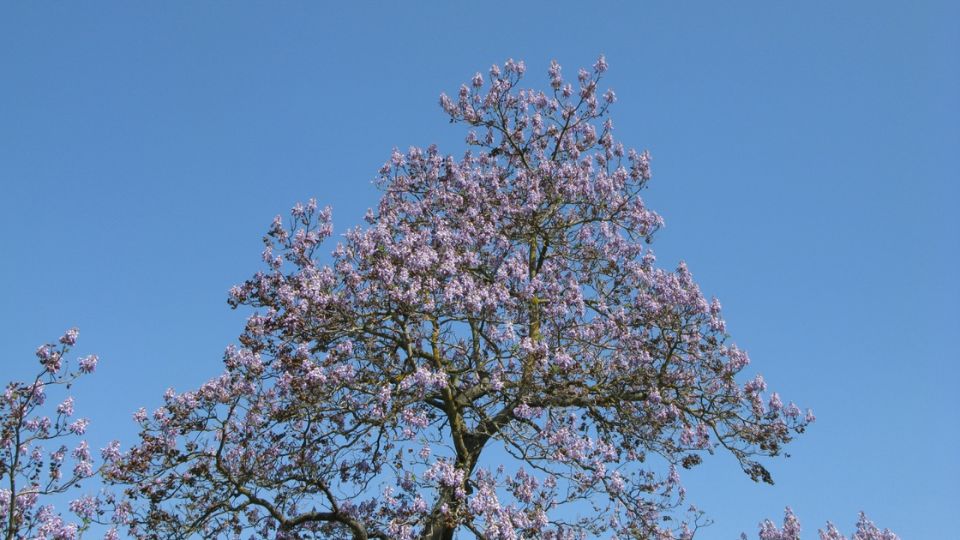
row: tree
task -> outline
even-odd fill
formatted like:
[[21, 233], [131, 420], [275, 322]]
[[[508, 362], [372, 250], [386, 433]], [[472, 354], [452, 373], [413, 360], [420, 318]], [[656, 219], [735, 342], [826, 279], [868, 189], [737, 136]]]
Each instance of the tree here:
[[616, 95], [598, 88], [607, 66], [602, 56], [591, 70], [579, 70], [576, 84], [564, 81], [559, 64], [551, 63], [549, 92], [520, 88], [525, 65], [511, 60], [462, 86], [456, 99], [441, 95], [440, 104], [452, 122], [466, 125], [468, 150], [459, 160], [433, 147], [394, 153], [380, 171], [381, 202], [367, 217], [367, 227], [349, 230], [333, 250], [331, 264], [320, 263], [319, 247], [332, 233], [330, 210], [297, 204], [287, 225], [278, 215], [264, 239], [266, 269], [231, 292], [231, 305], [254, 307], [238, 346], [225, 351], [225, 372], [193, 391], [167, 393], [162, 408], [137, 413], [141, 440], [106, 477], [127, 487], [130, 534], [138, 538], [239, 537], [450, 540], [457, 532], [482, 538], [574, 539], [603, 534], [623, 538], [690, 538], [705, 518], [686, 502], [677, 469], [694, 467], [715, 451], [730, 452], [754, 481], [773, 482], [760, 458], [776, 456], [814, 417], [767, 391], [761, 376], [740, 384], [736, 377], [749, 362], [746, 353], [729, 342], [718, 301], [707, 301], [683, 263], [674, 272], [658, 268], [648, 244], [662, 222], [639, 195], [650, 178], [649, 155], [616, 143], [607, 113]]
[[[782, 528], [778, 528], [772, 521], [766, 520], [760, 524], [759, 540], [800, 540], [800, 523], [789, 507], [785, 511], [785, 515]], [[856, 530], [850, 540], [899, 540], [897, 536], [888, 529], [881, 530], [861, 512], [856, 526]], [[826, 530], [817, 530], [820, 540], [847, 540], [833, 524], [828, 522]], [[741, 534], [741, 540], [747, 540], [747, 535]]]
[[[74, 419], [74, 399], [68, 395], [50, 412], [44, 412], [48, 392], [53, 389], [69, 389], [79, 377], [93, 372], [99, 360], [94, 354], [80, 358], [72, 370], [66, 357], [78, 336], [78, 329], [69, 329], [56, 343], [44, 344], [37, 349], [36, 354], [42, 369], [30, 382], [9, 382], [0, 399], [0, 532], [5, 540], [26, 538], [68, 540], [76, 538], [94, 522], [101, 522], [105, 506], [116, 502], [109, 496], [84, 495], [70, 502], [69, 507], [78, 519], [75, 523], [67, 520], [49, 504], [40, 504], [50, 497], [66, 493], [97, 473], [87, 441], [80, 440], [71, 451], [64, 442], [68, 439], [83, 436], [89, 421], [84, 418]], [[110, 464], [120, 455], [119, 442], [113, 442], [101, 451], [104, 464]], [[116, 529], [107, 532], [107, 538], [116, 538]], [[72, 470], [67, 464], [68, 460], [73, 462]]]

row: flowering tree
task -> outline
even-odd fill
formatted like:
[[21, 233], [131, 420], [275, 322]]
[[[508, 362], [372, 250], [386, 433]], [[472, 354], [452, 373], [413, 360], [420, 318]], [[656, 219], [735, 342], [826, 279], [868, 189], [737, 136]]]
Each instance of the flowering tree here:
[[[38, 347], [36, 354], [42, 369], [30, 382], [9, 382], [0, 399], [0, 529], [5, 540], [26, 538], [68, 540], [76, 538], [103, 514], [102, 505], [106, 500], [90, 494], [70, 501], [69, 508], [79, 518], [77, 522], [66, 521], [51, 505], [41, 503], [48, 497], [66, 493], [97, 473], [87, 441], [80, 440], [71, 451], [64, 442], [68, 439], [84, 435], [89, 420], [83, 418], [74, 419], [74, 400], [69, 395], [51, 411], [44, 410], [48, 392], [53, 389], [69, 389], [77, 377], [94, 372], [98, 359], [94, 354], [80, 358], [74, 370], [69, 367], [66, 355], [78, 338], [78, 330], [70, 329], [57, 342]], [[104, 461], [110, 463], [119, 456], [119, 444], [115, 442], [102, 450]], [[116, 538], [116, 530], [110, 530], [106, 538]], [[71, 468], [67, 463], [68, 455], [73, 464]]]
[[277, 217], [264, 240], [266, 269], [231, 292], [231, 304], [255, 307], [237, 346], [224, 353], [225, 372], [194, 391], [166, 393], [164, 405], [152, 413], [137, 412], [142, 438], [107, 479], [124, 485], [131, 505], [130, 535], [146, 538], [218, 537], [452, 539], [457, 532], [482, 538], [572, 539], [600, 535], [624, 538], [690, 538], [704, 519], [686, 503], [677, 469], [693, 467], [715, 451], [730, 452], [754, 481], [773, 482], [761, 459], [781, 454], [784, 445], [814, 418], [767, 389], [761, 376], [741, 384], [735, 379], [748, 362], [747, 354], [729, 342], [718, 301], [705, 299], [683, 263], [672, 272], [657, 267], [648, 244], [662, 222], [639, 195], [650, 177], [649, 156], [616, 143], [607, 113], [616, 96], [598, 87], [607, 64], [601, 56], [591, 70], [580, 70], [574, 83], [565, 81], [558, 64], [551, 63], [549, 91], [520, 88], [525, 64], [511, 61], [462, 86], [456, 99], [441, 95], [440, 104], [452, 121], [466, 125], [468, 150], [459, 160], [433, 147], [394, 153], [380, 171], [381, 200], [364, 227], [350, 230], [333, 250], [331, 264], [321, 264], [318, 249], [332, 231], [329, 209], [297, 204], [288, 223]]
[[[759, 540], [800, 540], [800, 523], [789, 507], [785, 511], [785, 515], [782, 528], [778, 528], [772, 521], [766, 520], [760, 524]], [[856, 526], [856, 530], [850, 540], [899, 540], [898, 536], [893, 533], [888, 529], [881, 530], [861, 512]], [[828, 522], [826, 530], [819, 530], [819, 539], [824, 540], [847, 540], [833, 524]], [[741, 540], [747, 540], [747, 535], [741, 534]]]

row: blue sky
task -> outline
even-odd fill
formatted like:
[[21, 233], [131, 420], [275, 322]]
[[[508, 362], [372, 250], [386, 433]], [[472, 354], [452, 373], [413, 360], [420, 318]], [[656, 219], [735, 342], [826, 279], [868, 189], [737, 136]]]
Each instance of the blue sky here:
[[76, 388], [77, 410], [94, 420], [90, 432], [94, 445], [115, 437], [133, 441], [132, 410], [158, 405], [164, 388], [192, 389], [219, 371], [222, 351], [240, 332], [245, 315], [226, 307], [226, 290], [259, 269], [260, 239], [273, 216], [312, 196], [333, 207], [338, 231], [354, 226], [379, 197], [371, 180], [394, 146], [438, 144], [459, 152], [462, 130], [447, 123], [436, 102], [440, 91], [452, 92], [474, 72], [511, 57], [525, 59], [533, 82], [542, 82], [551, 58], [572, 70], [605, 52], [611, 67], [606, 81], [620, 97], [612, 113], [620, 140], [653, 154], [654, 178], [645, 198], [667, 221], [653, 245], [665, 265], [685, 259], [706, 293], [721, 298], [734, 341], [751, 353], [753, 365], [784, 397], [815, 409], [819, 422], [790, 448], [792, 458], [771, 463], [777, 486], [755, 485], [724, 455], [685, 476], [691, 499], [716, 520], [702, 538], [733, 538], [791, 504], [810, 534], [829, 518], [850, 531], [860, 509], [908, 539], [945, 538], [960, 497], [960, 415], [957, 411], [960, 233], [956, 160], [960, 152], [960, 8], [950, 2], [739, 2], [525, 3], [487, 2], [481, 4], [196, 2], [134, 3], [7, 2], [0, 9], [0, 281], [5, 285], [0, 307], [0, 380], [24, 377], [34, 370], [33, 349], [72, 325], [81, 327], [79, 353], [99, 353], [102, 367]]

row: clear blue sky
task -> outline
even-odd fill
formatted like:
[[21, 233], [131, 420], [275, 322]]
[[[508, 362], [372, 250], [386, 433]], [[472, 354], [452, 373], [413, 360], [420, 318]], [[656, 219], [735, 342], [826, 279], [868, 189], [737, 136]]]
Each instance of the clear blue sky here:
[[156, 406], [165, 387], [194, 388], [220, 370], [221, 353], [240, 331], [245, 315], [225, 306], [226, 290], [259, 269], [260, 238], [274, 215], [311, 196], [332, 207], [339, 232], [356, 224], [378, 196], [370, 181], [394, 146], [437, 144], [459, 150], [462, 131], [448, 124], [436, 103], [439, 92], [454, 90], [472, 74], [509, 57], [522, 58], [538, 82], [554, 57], [570, 71], [604, 52], [612, 68], [606, 80], [620, 96], [612, 114], [624, 143], [652, 151], [655, 176], [646, 199], [668, 222], [654, 244], [664, 264], [685, 258], [706, 293], [721, 298], [735, 341], [751, 353], [753, 364], [782, 395], [816, 411], [819, 422], [790, 448], [793, 458], [772, 463], [776, 487], [754, 485], [724, 456], [685, 476], [691, 498], [717, 521], [702, 538], [731, 539], [792, 504], [810, 534], [830, 518], [849, 531], [860, 509], [909, 540], [945, 538], [956, 530], [950, 516], [960, 504], [960, 415], [957, 408], [960, 234], [957, 160], [960, 150], [960, 8], [952, 2], [693, 2], [569, 3], [344, 3], [205, 2], [5, 2], [0, 8], [0, 347], [0, 379], [5, 381], [34, 371], [33, 348], [74, 324], [82, 329], [78, 353], [96, 352], [102, 357], [100, 370], [76, 389], [77, 410], [93, 419], [92, 440], [98, 446], [111, 437], [133, 441], [132, 410]]

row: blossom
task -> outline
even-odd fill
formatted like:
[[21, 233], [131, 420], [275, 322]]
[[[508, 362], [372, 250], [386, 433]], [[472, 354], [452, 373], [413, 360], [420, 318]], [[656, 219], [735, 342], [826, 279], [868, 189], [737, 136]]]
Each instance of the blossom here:
[[107, 446], [101, 449], [101, 456], [104, 462], [115, 462], [119, 460], [121, 456], [120, 447], [120, 442], [115, 440], [110, 442]]
[[593, 67], [596, 73], [603, 73], [609, 68], [604, 55], [600, 55], [595, 63]]
[[80, 418], [71, 423], [68, 427], [69, 431], [74, 434], [79, 435], [83, 435], [90, 421], [84, 418]]
[[57, 413], [66, 416], [71, 416], [74, 411], [74, 401], [72, 397], [68, 396], [66, 399], [57, 406]]
[[80, 331], [76, 328], [72, 328], [67, 330], [63, 336], [59, 340], [60, 343], [69, 346], [75, 345]]
[[95, 355], [90, 355], [80, 358], [78, 372], [87, 374], [92, 373], [95, 369], [97, 365], [98, 361], [98, 357]]

